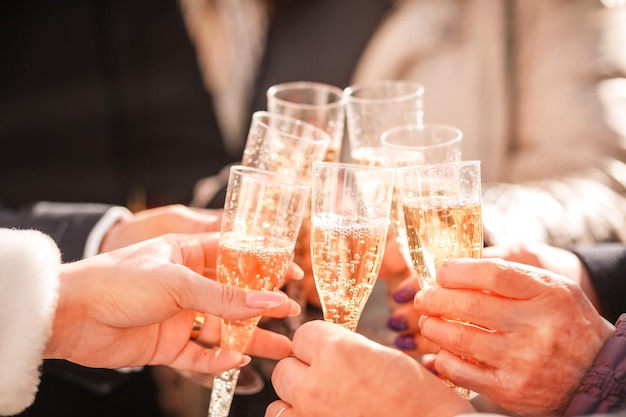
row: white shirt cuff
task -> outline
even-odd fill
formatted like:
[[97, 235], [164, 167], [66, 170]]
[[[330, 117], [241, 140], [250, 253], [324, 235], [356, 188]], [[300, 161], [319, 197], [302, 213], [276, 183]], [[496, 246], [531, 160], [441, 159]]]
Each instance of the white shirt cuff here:
[[115, 223], [121, 219], [131, 219], [133, 215], [127, 208], [120, 206], [114, 206], [107, 210], [107, 211], [96, 224], [93, 228], [88, 237], [84, 248], [83, 259], [92, 256], [97, 255], [103, 239], [106, 234]]

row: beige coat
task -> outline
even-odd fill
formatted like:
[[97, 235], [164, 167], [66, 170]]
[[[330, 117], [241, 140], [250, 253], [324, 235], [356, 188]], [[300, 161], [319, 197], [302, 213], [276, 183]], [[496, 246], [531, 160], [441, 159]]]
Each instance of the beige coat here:
[[401, 0], [370, 42], [354, 76], [355, 82], [379, 79], [412, 79], [425, 85], [425, 121], [453, 124], [464, 131], [463, 158], [482, 160], [484, 187], [484, 221], [489, 240], [502, 243], [517, 239], [536, 239], [559, 245], [618, 239], [626, 241], [626, 148], [626, 7], [607, 7], [597, 0]]
[[[464, 132], [463, 158], [481, 160], [484, 185], [484, 219], [487, 239], [494, 244], [521, 239], [534, 239], [560, 246], [610, 240], [626, 240], [626, 77], [626, 6], [610, 6], [622, 0], [396, 0], [396, 4], [372, 38], [355, 71], [353, 82], [383, 79], [411, 79], [425, 85], [425, 121], [453, 124]], [[226, 138], [241, 137], [250, 87], [265, 39], [267, 2], [199, 0], [181, 0], [189, 31], [195, 43], [207, 87], [214, 95], [219, 119]], [[224, 183], [217, 177], [199, 181], [194, 205], [201, 205]]]

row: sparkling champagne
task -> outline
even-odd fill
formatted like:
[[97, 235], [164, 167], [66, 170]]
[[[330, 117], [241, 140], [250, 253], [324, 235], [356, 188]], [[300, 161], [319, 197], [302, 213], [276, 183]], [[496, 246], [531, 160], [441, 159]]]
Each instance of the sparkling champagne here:
[[347, 224], [340, 215], [324, 213], [313, 216], [311, 234], [311, 254], [316, 287], [320, 297], [325, 320], [341, 324], [352, 330], [356, 329], [362, 310], [370, 295], [378, 275], [384, 252], [388, 222], [387, 218], [366, 222], [355, 219]]
[[[393, 191], [390, 216], [391, 222], [390, 232], [396, 237], [401, 251], [407, 262], [410, 263], [410, 256], [407, 244], [406, 233], [403, 210], [400, 191], [396, 184]], [[384, 166], [385, 163], [381, 148], [372, 147], [356, 149], [352, 153], [352, 159], [355, 164], [373, 166]]]
[[[230, 234], [225, 234], [220, 241], [217, 262], [217, 277], [219, 282], [240, 288], [254, 290], [274, 290], [280, 287], [283, 278], [289, 266], [293, 250], [293, 244], [289, 242], [273, 242], [250, 240]], [[260, 316], [244, 320], [224, 320], [222, 328], [223, 333], [221, 346], [235, 349], [242, 352], [245, 350], [249, 336], [254, 329], [260, 319]]]
[[472, 258], [478, 258], [482, 257], [483, 237], [481, 207], [479, 202], [470, 202], [466, 204], [443, 196], [425, 198], [424, 200], [414, 199], [403, 203], [405, 217], [407, 236], [412, 263], [415, 270], [421, 278], [422, 285], [435, 282], [435, 269], [445, 262], [459, 257]]

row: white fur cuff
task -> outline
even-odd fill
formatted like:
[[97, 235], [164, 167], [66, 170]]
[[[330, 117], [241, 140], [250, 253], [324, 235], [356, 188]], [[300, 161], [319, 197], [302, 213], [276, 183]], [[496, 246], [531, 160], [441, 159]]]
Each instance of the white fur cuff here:
[[0, 415], [10, 415], [19, 413], [34, 401], [40, 379], [40, 368], [43, 352], [51, 334], [52, 322], [58, 297], [60, 253], [56, 245], [50, 237], [38, 231], [22, 231], [0, 228]]

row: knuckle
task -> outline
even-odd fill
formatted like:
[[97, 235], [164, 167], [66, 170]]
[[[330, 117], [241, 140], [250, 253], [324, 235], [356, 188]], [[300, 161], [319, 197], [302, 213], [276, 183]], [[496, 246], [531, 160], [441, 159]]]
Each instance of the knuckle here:
[[462, 352], [466, 350], [467, 342], [467, 338], [466, 333], [461, 326], [455, 326], [453, 330], [449, 330], [448, 335], [450, 347], [454, 349], [454, 351], [458, 352]]
[[225, 285], [221, 284], [221, 304], [219, 307], [221, 314], [227, 313], [229, 306], [232, 307], [239, 305], [239, 295], [237, 289], [234, 287], [229, 285]]

